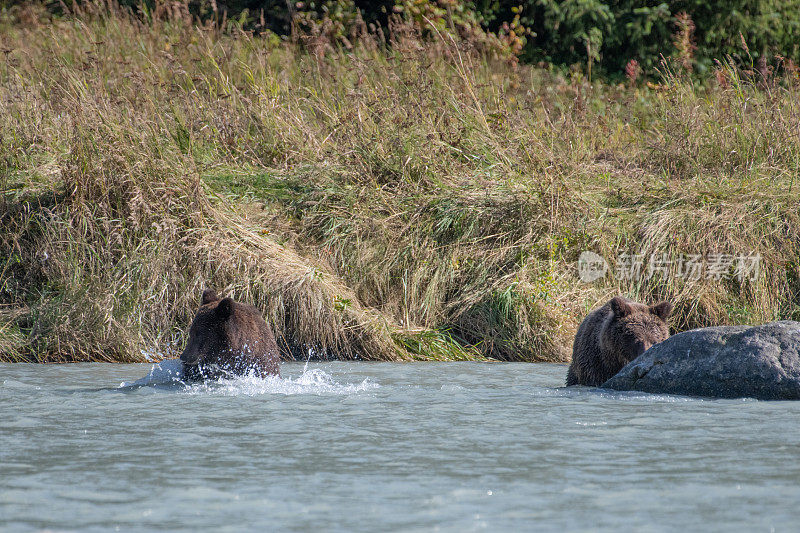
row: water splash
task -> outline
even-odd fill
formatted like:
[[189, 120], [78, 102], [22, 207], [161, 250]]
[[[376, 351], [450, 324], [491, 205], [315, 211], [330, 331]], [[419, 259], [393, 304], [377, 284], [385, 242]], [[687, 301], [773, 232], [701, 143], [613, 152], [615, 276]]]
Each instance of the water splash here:
[[337, 395], [347, 395], [376, 389], [381, 386], [368, 378], [359, 383], [339, 383], [329, 374], [321, 369], [308, 369], [308, 360], [301, 374], [294, 377], [272, 377], [262, 378], [255, 376], [248, 376], [197, 383], [186, 383], [182, 381], [183, 377], [182, 362], [177, 359], [170, 359], [152, 365], [148, 375], [132, 382], [123, 382], [118, 387], [127, 389], [151, 386], [158, 387], [180, 385], [183, 392], [191, 394], [207, 394], [227, 396], [273, 394], [293, 395], [298, 394]]
[[273, 394], [295, 395], [300, 394], [329, 395], [347, 395], [372, 390], [379, 388], [379, 384], [373, 382], [367, 378], [360, 383], [347, 384], [339, 383], [331, 375], [320, 369], [305, 369], [301, 375], [294, 377], [273, 377], [261, 378], [253, 376], [249, 376], [192, 384], [186, 387], [186, 392], [193, 394], [210, 394], [226, 396]]
[[153, 385], [161, 385], [174, 383], [182, 381], [183, 375], [183, 369], [182, 362], [178, 359], [169, 359], [153, 364], [148, 375], [132, 382], [122, 382], [118, 388], [124, 388], [139, 387]]

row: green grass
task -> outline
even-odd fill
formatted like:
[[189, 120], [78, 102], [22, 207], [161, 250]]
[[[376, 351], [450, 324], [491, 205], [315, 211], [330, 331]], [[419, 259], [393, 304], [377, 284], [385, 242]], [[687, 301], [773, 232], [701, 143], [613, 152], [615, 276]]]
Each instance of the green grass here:
[[[678, 330], [714, 324], [753, 323], [800, 316], [800, 189], [800, 110], [797, 78], [761, 78], [726, 62], [703, 84], [667, 67], [660, 85], [618, 87], [488, 59], [461, 43], [423, 41], [410, 30], [394, 36], [390, 50], [366, 40], [351, 51], [329, 50], [324, 57], [272, 40], [163, 20], [144, 25], [117, 9], [88, 8], [86, 13], [45, 26], [3, 22], [3, 47], [10, 50], [0, 64], [0, 360], [70, 361], [77, 360], [139, 361], [145, 352], [170, 356], [179, 351], [203, 287], [211, 286], [260, 307], [274, 325], [287, 354], [390, 360], [568, 360], [575, 328], [588, 310], [619, 292], [641, 300], [669, 299], [677, 304], [673, 325]], [[761, 253], [761, 274], [756, 281], [683, 279], [673, 273], [641, 280], [607, 278], [588, 284], [578, 279], [577, 257], [586, 249], [612, 260], [624, 252], [664, 256]]]

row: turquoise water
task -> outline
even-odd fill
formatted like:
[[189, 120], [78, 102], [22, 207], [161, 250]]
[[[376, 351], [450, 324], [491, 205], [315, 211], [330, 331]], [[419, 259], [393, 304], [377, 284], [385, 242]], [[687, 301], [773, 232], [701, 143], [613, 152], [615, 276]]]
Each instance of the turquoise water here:
[[800, 402], [719, 401], [564, 388], [565, 365], [449, 363], [353, 363], [283, 364], [283, 379], [243, 379], [190, 387], [168, 381], [171, 361], [148, 377], [150, 365], [0, 365], [0, 530], [147, 531], [151, 530], [390, 531], [732, 530], [797, 531], [800, 526]]

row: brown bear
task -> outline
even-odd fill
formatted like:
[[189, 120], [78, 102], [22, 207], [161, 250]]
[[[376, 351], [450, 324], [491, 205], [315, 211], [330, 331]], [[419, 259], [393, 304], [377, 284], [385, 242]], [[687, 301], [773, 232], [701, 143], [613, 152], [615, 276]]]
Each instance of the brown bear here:
[[202, 295], [201, 305], [191, 325], [187, 345], [180, 358], [183, 364], [185, 381], [193, 381], [234, 376], [254, 375], [260, 377], [279, 375], [279, 350], [273, 333], [258, 310], [253, 306], [236, 302], [230, 298], [220, 298], [213, 289], [206, 289]]
[[566, 385], [599, 386], [619, 372], [626, 364], [636, 358], [653, 345], [669, 338], [669, 328], [666, 321], [674, 305], [668, 302], [663, 302], [650, 306], [617, 296], [604, 305], [588, 314], [579, 327], [574, 341], [572, 361], [568, 371]]

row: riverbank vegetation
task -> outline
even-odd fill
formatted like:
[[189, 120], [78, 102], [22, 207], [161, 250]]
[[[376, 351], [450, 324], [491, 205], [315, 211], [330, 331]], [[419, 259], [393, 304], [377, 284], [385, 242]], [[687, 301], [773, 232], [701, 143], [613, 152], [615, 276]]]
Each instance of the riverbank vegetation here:
[[[758, 63], [722, 58], [699, 80], [679, 57], [658, 60], [659, 77], [643, 85], [633, 65], [625, 84], [589, 80], [585, 70], [560, 71], [527, 65], [434, 28], [424, 36], [418, 26], [397, 17], [384, 34], [366, 28], [350, 47], [319, 34], [291, 41], [195, 21], [169, 9], [145, 22], [114, 4], [86, 5], [77, 13], [52, 20], [6, 18], [0, 39], [0, 359], [46, 361], [140, 361], [179, 352], [202, 289], [209, 286], [258, 306], [273, 323], [287, 355], [392, 360], [492, 359], [538, 361], [567, 361], [576, 325], [592, 307], [620, 292], [645, 301], [668, 299], [676, 303], [675, 329], [800, 317], [800, 81], [795, 64], [779, 57]], [[610, 269], [598, 281], [582, 281], [576, 262], [584, 250], [607, 259]], [[758, 272], [737, 270], [741, 257], [758, 258]]]

